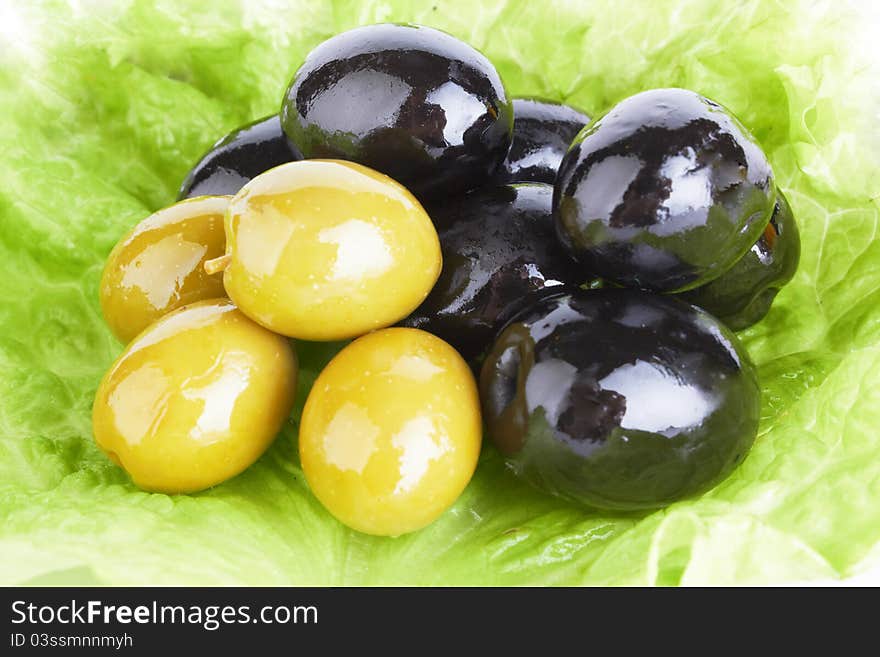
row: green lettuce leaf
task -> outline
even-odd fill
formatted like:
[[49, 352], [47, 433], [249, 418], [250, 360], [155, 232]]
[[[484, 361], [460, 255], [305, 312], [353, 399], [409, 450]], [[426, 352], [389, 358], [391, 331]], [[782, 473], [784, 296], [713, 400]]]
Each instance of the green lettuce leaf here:
[[[0, 9], [0, 401], [0, 584], [749, 584], [868, 577], [880, 562], [880, 214], [877, 50], [866, 28], [873, 17], [839, 3], [687, 0], [645, 3], [500, 1], [488, 3], [351, 0], [171, 1], [5, 3]], [[455, 506], [426, 530], [393, 540], [350, 532], [326, 513], [307, 490], [296, 457], [296, 415], [263, 459], [237, 479], [198, 495], [172, 497], [140, 492], [96, 448], [91, 437], [90, 408], [100, 376], [122, 349], [102, 323], [96, 292], [103, 261], [116, 240], [136, 221], [170, 202], [189, 165], [218, 137], [243, 122], [276, 111], [289, 76], [310, 48], [333, 34], [359, 24], [388, 20], [420, 22], [447, 30], [480, 48], [496, 63], [511, 94], [559, 98], [596, 114], [633, 92], [664, 85], [692, 88], [729, 106], [762, 142], [800, 223], [804, 249], [800, 270], [765, 320], [742, 335], [759, 368], [764, 397], [760, 437], [744, 465], [711, 493], [647, 515], [587, 512], [532, 490], [508, 475], [496, 452], [487, 446], [473, 482]], [[335, 346], [300, 344], [303, 378], [300, 400]]]

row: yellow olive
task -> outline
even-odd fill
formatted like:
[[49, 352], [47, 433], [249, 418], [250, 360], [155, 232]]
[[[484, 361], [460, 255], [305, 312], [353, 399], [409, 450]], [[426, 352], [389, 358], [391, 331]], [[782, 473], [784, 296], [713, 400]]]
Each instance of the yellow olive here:
[[417, 530], [432, 522], [458, 498], [475, 471], [481, 444], [481, 419], [478, 392], [470, 369], [460, 355], [443, 340], [418, 329], [390, 328], [365, 335], [345, 347], [320, 374], [307, 399], [300, 426], [299, 451], [305, 477], [313, 492], [330, 513], [347, 525], [364, 533], [393, 536]]
[[439, 276], [442, 262], [438, 236], [422, 205], [402, 186], [387, 176], [355, 163], [327, 160], [311, 160], [283, 164], [254, 178], [231, 200], [226, 219], [227, 255], [207, 267], [212, 271], [225, 266], [225, 289], [242, 312], [276, 333], [307, 340], [334, 340], [350, 338], [392, 324], [407, 316], [423, 301]]
[[292, 409], [297, 373], [297, 361], [289, 341], [252, 322], [226, 298], [199, 302], [172, 312], [153, 324], [130, 344], [100, 382], [93, 409], [93, 427], [96, 444], [129, 473], [136, 485], [146, 490], [173, 493], [198, 491], [220, 483], [245, 470], [267, 449]]
[[100, 286], [100, 297], [103, 314], [112, 332], [122, 341], [127, 343], [149, 325], [172, 310], [196, 301], [226, 296], [220, 275], [208, 275], [204, 269], [204, 262], [222, 255], [225, 249], [224, 216], [230, 196], [197, 197], [177, 203], [153, 214], [141, 222], [114, 247], [105, 265]]

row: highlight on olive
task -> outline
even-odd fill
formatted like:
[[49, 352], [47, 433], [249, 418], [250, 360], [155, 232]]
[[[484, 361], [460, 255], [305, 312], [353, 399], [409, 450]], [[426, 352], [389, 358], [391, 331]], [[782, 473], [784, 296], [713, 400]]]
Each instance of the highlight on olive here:
[[534, 182], [553, 184], [562, 160], [574, 138], [591, 121], [587, 115], [571, 106], [537, 98], [514, 98], [512, 102], [514, 117], [513, 139], [508, 154], [496, 173], [496, 181], [503, 183]]
[[179, 200], [206, 195], [232, 195], [238, 192], [248, 181], [269, 169], [284, 163], [301, 159], [299, 152], [290, 142], [282, 130], [279, 117], [275, 114], [244, 125], [234, 130], [215, 143], [192, 168], [182, 183], [178, 195]]
[[98, 446], [130, 475], [135, 484], [145, 490], [166, 493], [189, 493], [215, 486], [247, 469], [269, 446], [292, 410], [298, 370], [296, 357], [289, 341], [263, 328], [244, 316], [228, 299], [200, 301], [167, 314], [139, 335], [116, 360], [99, 385], [93, 408], [93, 431]]
[[680, 294], [681, 298], [703, 308], [723, 321], [725, 325], [734, 330], [742, 330], [758, 322], [766, 316], [777, 294], [792, 278], [799, 264], [801, 245], [798, 227], [789, 204], [783, 193], [777, 189], [777, 199], [771, 219], [761, 236], [748, 252], [726, 272], [709, 283]]
[[292, 78], [281, 108], [281, 123], [286, 134], [306, 158], [327, 158], [352, 160], [386, 174], [405, 185], [421, 201], [447, 197], [475, 188], [488, 181], [507, 154], [512, 139], [513, 109], [499, 74], [490, 61], [471, 46], [442, 31], [412, 24], [378, 24], [355, 28], [332, 37], [312, 50]]
[[128, 342], [153, 322], [175, 309], [197, 301], [225, 296], [222, 277], [208, 274], [203, 268], [206, 262], [223, 254], [225, 250], [224, 218], [230, 196], [196, 198], [176, 203], [149, 216], [138, 224], [116, 244], [105, 264], [99, 290], [101, 306], [104, 318], [113, 333], [121, 342]]
[[685, 89], [654, 89], [624, 99], [579, 134], [564, 157], [555, 184], [554, 207], [560, 239], [588, 271], [617, 284], [663, 292], [681, 291], [702, 285], [724, 273], [751, 248], [768, 224], [775, 202], [775, 185], [770, 165], [756, 141], [728, 110], [711, 100]]
[[611, 288], [579, 291], [546, 297], [515, 317], [501, 333], [482, 367], [480, 385], [488, 434], [515, 473], [548, 493], [592, 507], [617, 510], [632, 510], [660, 507], [704, 491], [723, 479], [745, 457], [757, 434], [761, 397], [755, 369], [735, 335], [706, 312], [679, 300], [636, 290]]
[[439, 517], [457, 499], [473, 475], [480, 452], [482, 433], [480, 407], [476, 382], [466, 363], [452, 347], [427, 332], [406, 328], [390, 328], [367, 334], [348, 345], [332, 360], [315, 381], [303, 411], [299, 437], [299, 450], [303, 471], [311, 489], [331, 514], [352, 528], [369, 534], [394, 536], [418, 530]]
[[540, 182], [489, 187], [431, 209], [432, 217], [439, 230], [444, 266], [439, 279], [425, 301], [401, 324], [432, 332], [450, 343], [470, 362], [476, 363], [488, 348], [497, 333], [513, 314], [542, 294], [564, 285], [578, 286], [586, 281], [582, 267], [573, 261], [556, 238], [551, 211], [552, 187]]
[[316, 341], [349, 339], [395, 323], [409, 314], [425, 299], [440, 274], [442, 259], [438, 237], [428, 214], [407, 190], [391, 178], [353, 162], [325, 160], [309, 160], [284, 164], [256, 177], [231, 199], [226, 215], [226, 254], [206, 264], [209, 271], [224, 270], [223, 282], [229, 296], [243, 312], [258, 323], [282, 335]]

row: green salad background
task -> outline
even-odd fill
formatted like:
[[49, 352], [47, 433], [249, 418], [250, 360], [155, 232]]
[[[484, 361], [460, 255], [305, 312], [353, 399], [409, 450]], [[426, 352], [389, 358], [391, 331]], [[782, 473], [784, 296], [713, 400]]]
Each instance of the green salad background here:
[[[880, 154], [880, 59], [861, 35], [868, 18], [839, 3], [698, 0], [643, 2], [421, 2], [401, 0], [309, 0], [7, 3], [0, 4], [0, 584], [661, 584], [754, 584], [865, 577], [880, 564]], [[447, 30], [483, 51], [496, 64], [511, 95], [535, 95], [567, 101], [595, 115], [634, 92], [663, 85], [691, 88], [730, 107], [763, 145], [800, 224], [804, 248], [800, 268], [765, 320], [741, 334], [759, 370], [764, 397], [760, 434], [748, 459], [729, 479], [708, 494], [649, 514], [611, 514], [586, 511], [531, 490], [507, 473], [496, 451], [486, 447], [476, 475], [459, 502], [428, 529], [396, 539], [370, 537], [348, 530], [324, 511], [307, 489], [296, 459], [296, 414], [269, 452], [248, 472], [206, 493], [175, 497], [141, 492], [98, 451], [91, 437], [91, 404], [100, 376], [122, 349], [102, 322], [96, 291], [103, 263], [115, 241], [141, 218], [172, 202], [185, 172], [214, 141], [239, 124], [277, 111], [285, 85], [307, 51], [327, 37], [358, 24], [408, 20]], [[302, 367], [300, 402], [335, 345], [298, 344]]]

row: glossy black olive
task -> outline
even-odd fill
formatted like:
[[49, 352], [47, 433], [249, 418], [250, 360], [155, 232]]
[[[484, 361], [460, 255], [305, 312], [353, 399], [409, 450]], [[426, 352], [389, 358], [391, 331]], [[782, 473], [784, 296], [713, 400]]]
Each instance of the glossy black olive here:
[[284, 163], [301, 159], [301, 156], [289, 142], [283, 132], [278, 115], [273, 115], [245, 125], [228, 134], [216, 143], [200, 160], [187, 175], [178, 193], [178, 200], [206, 195], [232, 195], [239, 191], [248, 181], [267, 170]]
[[403, 324], [432, 332], [450, 343], [472, 363], [487, 350], [498, 331], [509, 318], [538, 294], [561, 284], [583, 283], [582, 268], [571, 259], [556, 239], [551, 215], [552, 187], [545, 184], [532, 183], [484, 188], [429, 211], [439, 230], [443, 259], [442, 275], [425, 301]]
[[791, 280], [798, 266], [800, 255], [800, 240], [798, 228], [789, 204], [781, 191], [777, 190], [777, 199], [773, 214], [763, 234], [747, 253], [727, 272], [707, 284], [680, 294], [681, 298], [701, 307], [720, 319], [732, 330], [742, 330], [760, 321], [768, 312], [774, 299], [781, 288]]
[[758, 426], [760, 398], [755, 369], [734, 334], [706, 312], [680, 300], [631, 289], [601, 289], [547, 296], [514, 318], [501, 333], [482, 366], [480, 388], [489, 435], [504, 454], [511, 469], [543, 490], [593, 507], [626, 510], [658, 507], [708, 489], [725, 477], [744, 456], [754, 440]]
[[573, 139], [591, 121], [588, 116], [567, 105], [538, 99], [524, 98], [514, 98], [513, 102], [514, 118], [513, 140], [507, 156], [496, 174], [496, 180], [503, 183], [522, 182], [541, 182], [553, 185], [560, 164]]
[[627, 98], [581, 132], [562, 161], [555, 186], [554, 207], [559, 234], [576, 258], [595, 274], [624, 285], [668, 292], [680, 291], [701, 285], [724, 273], [755, 243], [769, 221], [775, 200], [775, 187], [769, 162], [750, 134], [725, 108], [689, 90], [660, 88]]
[[509, 150], [514, 112], [498, 73], [488, 59], [473, 48], [444, 32], [421, 26], [398, 24], [379, 24], [352, 29], [327, 40], [312, 51], [295, 74], [286, 93], [281, 112], [282, 128], [306, 157], [338, 158], [358, 162], [395, 178], [423, 201], [477, 188], [492, 175]]

